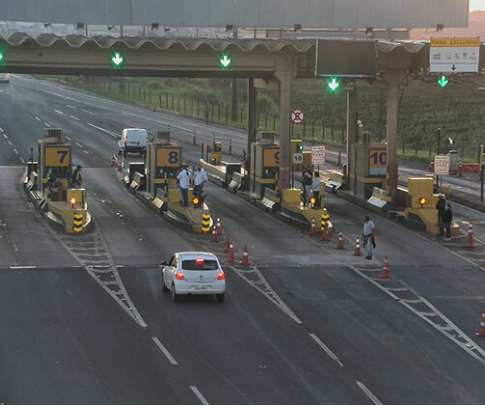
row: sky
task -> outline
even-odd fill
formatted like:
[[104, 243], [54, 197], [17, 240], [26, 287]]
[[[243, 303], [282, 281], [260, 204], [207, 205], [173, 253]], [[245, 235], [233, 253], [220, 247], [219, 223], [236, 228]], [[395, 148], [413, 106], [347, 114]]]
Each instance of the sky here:
[[479, 10], [485, 10], [485, 0], [470, 0], [470, 11]]

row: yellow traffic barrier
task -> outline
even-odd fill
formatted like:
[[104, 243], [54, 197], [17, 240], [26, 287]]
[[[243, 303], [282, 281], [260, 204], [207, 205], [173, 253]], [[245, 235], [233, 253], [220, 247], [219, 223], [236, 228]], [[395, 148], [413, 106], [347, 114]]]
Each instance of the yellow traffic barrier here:
[[210, 230], [210, 223], [211, 219], [210, 214], [207, 213], [202, 215], [202, 231], [204, 234], [209, 232]]
[[73, 224], [73, 231], [76, 233], [82, 233], [83, 229], [83, 215], [84, 214], [75, 212], [73, 216], [74, 217]]
[[325, 207], [323, 210], [322, 208], [322, 217], [321, 226], [321, 230], [323, 233], [325, 229], [328, 228], [328, 227], [330, 216], [327, 211]]

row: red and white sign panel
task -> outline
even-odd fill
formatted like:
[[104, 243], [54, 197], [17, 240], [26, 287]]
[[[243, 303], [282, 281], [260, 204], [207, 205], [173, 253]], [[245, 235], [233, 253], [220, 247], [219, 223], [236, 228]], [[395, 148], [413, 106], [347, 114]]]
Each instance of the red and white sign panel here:
[[321, 146], [312, 146], [312, 164], [315, 165], [325, 164], [325, 146], [323, 145]]
[[435, 156], [434, 167], [434, 174], [437, 175], [449, 175], [449, 167], [450, 162], [449, 160], [449, 156], [444, 155], [442, 156]]
[[299, 109], [295, 109], [292, 113], [291, 115], [291, 119], [294, 124], [299, 124], [303, 123], [305, 116], [303, 112]]

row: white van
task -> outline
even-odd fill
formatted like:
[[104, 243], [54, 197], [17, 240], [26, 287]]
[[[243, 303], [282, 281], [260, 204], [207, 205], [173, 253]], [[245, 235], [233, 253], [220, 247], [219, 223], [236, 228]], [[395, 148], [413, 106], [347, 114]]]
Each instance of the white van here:
[[119, 147], [119, 155], [123, 154], [124, 157], [126, 157], [127, 153], [138, 153], [142, 155], [146, 154], [148, 134], [146, 129], [132, 128], [128, 129], [124, 129], [118, 143]]

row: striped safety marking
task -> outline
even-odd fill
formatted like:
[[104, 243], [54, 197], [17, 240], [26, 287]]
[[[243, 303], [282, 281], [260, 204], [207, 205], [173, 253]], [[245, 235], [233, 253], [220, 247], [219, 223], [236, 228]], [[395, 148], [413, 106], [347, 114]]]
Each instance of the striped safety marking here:
[[76, 233], [81, 233], [83, 230], [83, 214], [81, 213], [74, 213], [73, 230]]
[[203, 214], [202, 217], [202, 232], [204, 233], [208, 233], [210, 230], [210, 223], [211, 219], [210, 214]]

